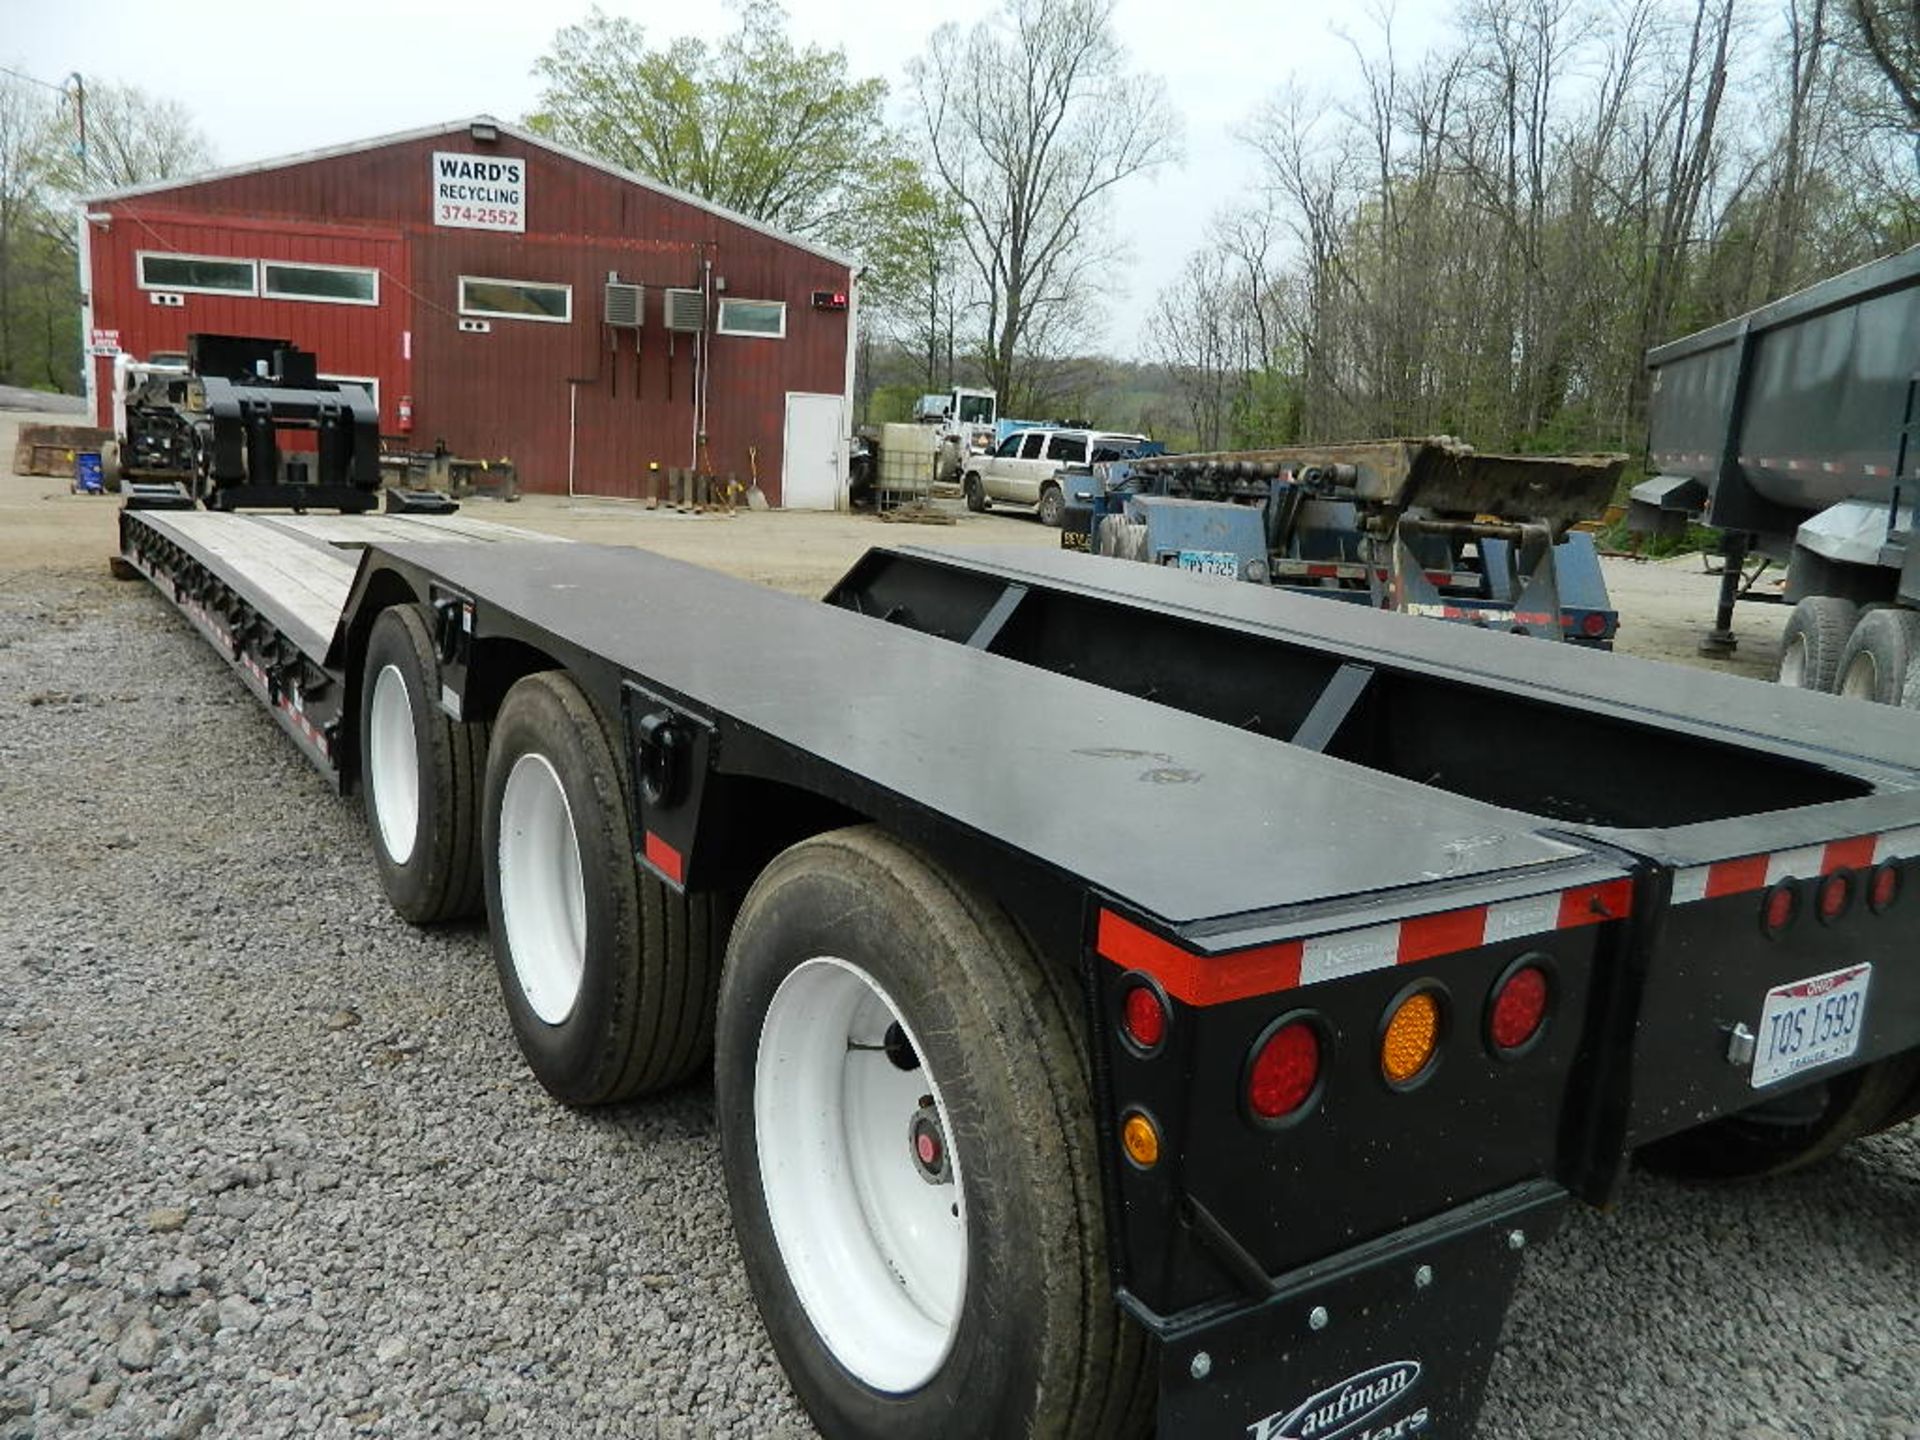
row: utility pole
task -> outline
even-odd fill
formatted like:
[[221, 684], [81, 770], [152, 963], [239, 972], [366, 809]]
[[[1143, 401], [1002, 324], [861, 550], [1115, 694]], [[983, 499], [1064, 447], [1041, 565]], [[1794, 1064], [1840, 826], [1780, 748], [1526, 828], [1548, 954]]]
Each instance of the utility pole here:
[[77, 154], [81, 184], [84, 189], [88, 179], [88, 165], [84, 79], [79, 71], [74, 71], [67, 77], [72, 89], [77, 112], [78, 144]]

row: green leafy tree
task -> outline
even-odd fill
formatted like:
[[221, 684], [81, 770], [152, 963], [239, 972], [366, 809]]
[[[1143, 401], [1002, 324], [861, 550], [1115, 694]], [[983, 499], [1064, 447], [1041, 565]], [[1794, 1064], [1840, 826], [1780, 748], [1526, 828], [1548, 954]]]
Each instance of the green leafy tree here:
[[861, 254], [868, 267], [862, 290], [863, 303], [882, 318], [886, 332], [921, 359], [922, 390], [938, 390], [954, 383], [955, 355], [960, 318], [967, 307], [968, 288], [958, 230], [960, 219], [947, 197], [910, 161], [902, 158], [876, 223], [865, 238]]
[[31, 294], [43, 209], [40, 199], [46, 171], [44, 139], [47, 114], [52, 107], [47, 97], [21, 80], [0, 73], [0, 383], [36, 384], [32, 334], [34, 329], [24, 312], [26, 297]]
[[79, 295], [76, 271], [76, 204], [89, 195], [209, 168], [212, 151], [183, 106], [156, 98], [135, 86], [104, 82], [88, 84], [85, 94], [86, 148], [81, 151], [78, 97], [75, 91], [0, 75], [0, 382], [63, 389], [75, 388], [80, 378]]
[[715, 45], [688, 36], [653, 45], [642, 25], [595, 9], [585, 21], [561, 28], [534, 71], [544, 81], [539, 109], [527, 122], [537, 132], [790, 233], [853, 250], [878, 211], [884, 213], [900, 180], [899, 147], [885, 120], [886, 82], [852, 76], [844, 49], [795, 45], [786, 32], [786, 15], [772, 0], [745, 0], [737, 30]]

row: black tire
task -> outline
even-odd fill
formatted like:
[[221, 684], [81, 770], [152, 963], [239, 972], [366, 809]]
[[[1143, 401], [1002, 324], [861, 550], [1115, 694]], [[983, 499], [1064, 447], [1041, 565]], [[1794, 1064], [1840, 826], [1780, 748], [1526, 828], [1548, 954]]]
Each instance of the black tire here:
[[1042, 485], [1036, 510], [1041, 523], [1051, 528], [1060, 528], [1063, 522], [1065, 508], [1063, 495], [1058, 483], [1050, 481]]
[[[825, 1434], [856, 1437], [1131, 1436], [1148, 1428], [1154, 1392], [1141, 1331], [1117, 1310], [1110, 1286], [1087, 1066], [1068, 1000], [1004, 916], [907, 846], [870, 826], [818, 835], [787, 850], [765, 869], [744, 902], [727, 957], [720, 998], [716, 1072], [722, 1151], [735, 1228], [759, 1309], [794, 1388]], [[820, 1334], [791, 1276], [770, 1217], [756, 1117], [756, 1068], [770, 1006], [784, 981], [822, 956], [853, 964], [882, 989], [918, 1049], [895, 1067], [924, 1074], [939, 1103], [964, 1188], [965, 1279], [948, 1348], [920, 1384], [892, 1391], [865, 1384]], [[887, 1064], [890, 1057], [860, 1056], [829, 1034], [826, 1049], [856, 1063]], [[902, 1111], [901, 1162], [910, 1165], [908, 1113]], [[803, 1087], [781, 1085], [775, 1103]]]
[[[508, 693], [495, 722], [487, 764], [483, 818], [483, 867], [494, 958], [509, 1019], [521, 1049], [540, 1084], [559, 1100], [574, 1105], [608, 1104], [672, 1086], [698, 1071], [711, 1052], [718, 949], [724, 937], [724, 906], [710, 896], [679, 896], [650, 874], [643, 876], [633, 857], [624, 770], [597, 711], [573, 681], [559, 672], [541, 672], [519, 681]], [[536, 756], [560, 787], [580, 865], [582, 962], [572, 1004], [543, 1019], [520, 974], [503, 884], [503, 801], [516, 764]]]
[[[386, 894], [396, 912], [414, 925], [470, 918], [481, 913], [484, 898], [479, 835], [480, 803], [490, 728], [486, 724], [451, 721], [439, 705], [439, 669], [425, 607], [408, 604], [385, 609], [374, 622], [363, 666], [359, 716], [360, 782], [376, 862]], [[417, 799], [410, 816], [381, 814], [382, 777], [376, 774], [376, 754], [390, 753], [375, 744], [375, 691], [396, 696], [406, 707], [398, 722], [411, 732]], [[395, 854], [409, 817], [412, 824], [404, 855]], [[382, 690], [380, 678], [390, 672], [397, 691]]]
[[1920, 654], [1920, 614], [1897, 607], [1879, 607], [1862, 613], [1838, 659], [1834, 684], [1837, 693], [1882, 704], [1899, 705], [1916, 656]]
[[1830, 693], [1834, 690], [1842, 652], [1860, 614], [1856, 603], [1836, 596], [1808, 596], [1796, 604], [1783, 630], [1780, 663], [1776, 673], [1776, 683]]
[[123, 475], [119, 442], [109, 440], [102, 443], [100, 452], [102, 483], [104, 490], [108, 493], [117, 493], [121, 491]]
[[991, 507], [984, 491], [983, 481], [977, 472], [969, 472], [963, 478], [963, 490], [967, 510], [976, 513], [986, 513]]
[[1644, 1147], [1637, 1156], [1648, 1168], [1684, 1179], [1704, 1181], [1752, 1180], [1790, 1172], [1819, 1163], [1853, 1141], [1890, 1124], [1920, 1082], [1920, 1050], [1898, 1055], [1799, 1089], [1777, 1099]]

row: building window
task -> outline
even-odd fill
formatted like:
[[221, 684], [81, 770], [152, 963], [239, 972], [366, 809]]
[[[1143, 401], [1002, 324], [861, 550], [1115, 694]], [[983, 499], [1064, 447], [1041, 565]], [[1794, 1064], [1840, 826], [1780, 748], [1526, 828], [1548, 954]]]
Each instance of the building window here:
[[770, 338], [784, 338], [786, 303], [772, 301], [723, 298], [719, 302], [717, 330], [719, 334]]
[[459, 281], [459, 311], [466, 315], [537, 320], [565, 323], [571, 319], [571, 286], [476, 277], [460, 276]]
[[378, 305], [378, 271], [369, 268], [261, 261], [261, 294], [267, 298], [368, 305]]
[[377, 412], [380, 404], [379, 382], [376, 377], [335, 374], [318, 374], [316, 378], [322, 381], [355, 385], [365, 388]]
[[139, 284], [142, 289], [188, 292], [248, 295], [257, 295], [257, 275], [254, 261], [139, 251], [137, 258]]

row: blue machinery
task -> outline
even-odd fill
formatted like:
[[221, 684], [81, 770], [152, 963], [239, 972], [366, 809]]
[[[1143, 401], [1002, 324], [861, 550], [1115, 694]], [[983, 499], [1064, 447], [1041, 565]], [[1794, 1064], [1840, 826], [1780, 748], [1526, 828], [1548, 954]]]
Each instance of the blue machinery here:
[[1066, 476], [1068, 503], [1062, 546], [1382, 608], [1610, 649], [1617, 626], [1591, 536], [1565, 527], [1605, 506], [1624, 464], [1624, 456], [1528, 457], [1484, 455], [1445, 437], [1253, 452], [1141, 457]]

